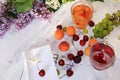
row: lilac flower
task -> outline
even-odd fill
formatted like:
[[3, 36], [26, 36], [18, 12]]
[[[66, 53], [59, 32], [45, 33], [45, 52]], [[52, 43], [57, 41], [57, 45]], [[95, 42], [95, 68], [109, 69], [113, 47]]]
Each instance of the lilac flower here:
[[39, 18], [45, 20], [49, 20], [51, 17], [51, 13], [44, 4], [44, 3], [37, 1], [35, 1], [33, 5], [33, 9], [29, 12], [33, 15], [34, 15], [35, 18]]
[[18, 15], [18, 18], [15, 23], [16, 28], [19, 30], [23, 29], [24, 28], [29, 24], [31, 23], [34, 18], [30, 13], [31, 12], [27, 12], [23, 13], [19, 13]]
[[11, 21], [13, 21], [9, 18], [5, 17], [1, 17], [0, 20], [0, 38], [9, 30], [11, 26]]

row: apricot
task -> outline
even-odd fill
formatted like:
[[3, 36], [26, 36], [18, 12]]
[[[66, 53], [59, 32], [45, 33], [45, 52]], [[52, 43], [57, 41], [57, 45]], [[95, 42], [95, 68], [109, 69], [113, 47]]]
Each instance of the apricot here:
[[93, 38], [91, 38], [88, 43], [88, 46], [92, 46], [96, 41], [97, 43], [97, 39]]
[[64, 34], [63, 30], [59, 29], [57, 29], [54, 34], [54, 35], [57, 40], [61, 40], [64, 36]]
[[75, 33], [76, 32], [75, 27], [71, 26], [70, 26], [66, 28], [66, 34], [69, 36], [73, 36]]
[[66, 41], [62, 41], [58, 46], [59, 50], [63, 51], [64, 52], [69, 50], [70, 46], [68, 42]]
[[90, 54], [90, 47], [89, 46], [85, 48], [84, 52], [86, 56], [89, 56]]

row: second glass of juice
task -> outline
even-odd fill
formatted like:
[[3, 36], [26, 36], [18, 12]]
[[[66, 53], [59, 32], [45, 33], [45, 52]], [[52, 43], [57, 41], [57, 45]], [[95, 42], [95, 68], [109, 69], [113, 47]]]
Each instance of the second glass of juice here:
[[94, 68], [98, 70], [103, 70], [108, 68], [113, 65], [113, 64], [115, 60], [115, 53], [113, 48], [111, 44], [110, 46], [110, 43], [104, 42], [100, 41], [102, 42], [97, 42], [91, 46], [90, 53], [91, 51], [90, 56], [90, 61]]
[[74, 24], [75, 22], [76, 28], [81, 29], [85, 29], [90, 19], [92, 18], [93, 12], [94, 11], [92, 6], [89, 2], [83, 1], [77, 1], [79, 2], [75, 2], [72, 6], [71, 9], [71, 13]]

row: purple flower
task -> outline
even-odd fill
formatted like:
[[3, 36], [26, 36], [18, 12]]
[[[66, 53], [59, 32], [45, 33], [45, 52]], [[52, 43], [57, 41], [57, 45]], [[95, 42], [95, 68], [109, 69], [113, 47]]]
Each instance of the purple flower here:
[[44, 4], [44, 3], [37, 1], [35, 1], [33, 5], [33, 9], [29, 12], [33, 15], [34, 15], [35, 18], [39, 18], [45, 20], [49, 20], [51, 17], [51, 13]]
[[11, 21], [13, 21], [9, 18], [5, 17], [1, 17], [0, 20], [0, 38], [9, 30], [11, 26]]
[[16, 28], [19, 30], [23, 29], [24, 28], [29, 24], [31, 23], [34, 18], [31, 14], [30, 12], [26, 12], [24, 13], [20, 13], [18, 14], [18, 18], [15, 23]]

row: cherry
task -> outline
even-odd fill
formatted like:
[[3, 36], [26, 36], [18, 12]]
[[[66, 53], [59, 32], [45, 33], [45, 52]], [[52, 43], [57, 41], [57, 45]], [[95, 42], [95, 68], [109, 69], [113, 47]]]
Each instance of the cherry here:
[[43, 69], [42, 68], [39, 72], [39, 74], [41, 77], [45, 76], [45, 70]]
[[104, 58], [104, 54], [103, 53], [99, 53], [99, 58], [103, 58], [102, 59]]
[[102, 57], [101, 59], [99, 55], [95, 55], [94, 58], [94, 60], [98, 62], [99, 63], [106, 64], [106, 62], [105, 59], [104, 61]]
[[89, 39], [90, 38], [86, 35], [84, 35], [83, 38], [83, 40], [88, 41]]
[[62, 29], [62, 25], [57, 25], [56, 29], [57, 28], [58, 29]]
[[58, 63], [59, 63], [60, 66], [64, 66], [65, 63], [63, 59], [60, 59]]
[[76, 34], [73, 35], [73, 40], [76, 41], [80, 40], [79, 39], [79, 36]]
[[69, 68], [66, 72], [66, 75], [69, 77], [73, 75], [73, 71], [70, 69]]
[[83, 46], [84, 46], [86, 42], [84, 40], [80, 40], [80, 45]]
[[80, 49], [77, 53], [78, 56], [83, 56], [83, 51], [81, 50]]
[[74, 55], [71, 53], [69, 54], [67, 55], [69, 56], [67, 56], [69, 60], [73, 60], [74, 59]]
[[96, 24], [91, 20], [88, 22], [88, 24], [91, 28], [92, 27]]
[[81, 62], [81, 57], [79, 56], [75, 56], [73, 60], [74, 60], [74, 64], [75, 62], [76, 64]]

